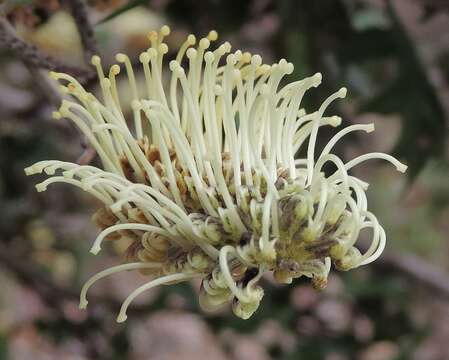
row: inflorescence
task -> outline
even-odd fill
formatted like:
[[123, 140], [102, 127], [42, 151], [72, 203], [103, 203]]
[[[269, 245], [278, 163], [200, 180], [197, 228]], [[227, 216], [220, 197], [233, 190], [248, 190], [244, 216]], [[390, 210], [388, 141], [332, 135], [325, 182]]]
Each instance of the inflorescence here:
[[[277, 282], [290, 284], [293, 278], [308, 276], [316, 288], [324, 288], [332, 263], [336, 269], [347, 270], [372, 262], [383, 252], [386, 240], [385, 232], [373, 214], [367, 210], [366, 183], [348, 173], [351, 168], [369, 159], [385, 159], [403, 173], [407, 167], [391, 156], [383, 153], [363, 154], [346, 163], [331, 151], [344, 135], [357, 131], [373, 132], [373, 124], [348, 126], [335, 134], [319, 154], [316, 150], [317, 133], [321, 126], [339, 127], [342, 118], [323, 115], [333, 100], [346, 97], [346, 89], [342, 88], [324, 101], [316, 112], [307, 113], [300, 105], [306, 91], [320, 84], [322, 77], [320, 73], [280, 87], [281, 79], [293, 71], [293, 65], [283, 59], [272, 65], [263, 64], [260, 56], [238, 50], [232, 53], [228, 41], [208, 51], [218, 36], [214, 30], [196, 44], [195, 36], [189, 35], [169, 65], [169, 71], [164, 68], [164, 56], [169, 52], [164, 40], [171, 30], [165, 26], [149, 35], [151, 47], [140, 55], [146, 88], [142, 92], [137, 85], [135, 70], [126, 54], [119, 54], [106, 76], [98, 56], [91, 59], [97, 70], [102, 93], [102, 101], [84, 89], [76, 79], [66, 74], [51, 72], [51, 77], [60, 82], [62, 92], [70, 96], [54, 114], [55, 119], [66, 118], [74, 122], [97, 152], [103, 168], [53, 160], [39, 162], [25, 169], [27, 175], [44, 172], [51, 177], [35, 187], [44, 192], [51, 183], [68, 183], [89, 192], [104, 204], [92, 217], [101, 230], [90, 251], [95, 255], [100, 251], [104, 240], [127, 238], [130, 244], [124, 255], [125, 263], [97, 273], [85, 283], [80, 295], [80, 308], [87, 307], [86, 294], [90, 286], [99, 279], [124, 270], [139, 270], [153, 279], [132, 292], [123, 303], [117, 321], [125, 321], [127, 308], [134, 298], [146, 290], [162, 284], [169, 284], [201, 278], [199, 301], [203, 308], [212, 310], [226, 303], [232, 303], [233, 313], [247, 320], [256, 310], [265, 292], [258, 283], [264, 273], [272, 271]], [[121, 70], [124, 66], [132, 100], [128, 105], [120, 99], [117, 79]], [[361, 230], [366, 228], [372, 231], [371, 244], [364, 254], [355, 246]], [[329, 177], [324, 174], [323, 165], [332, 163], [336, 169]], [[307, 155], [299, 160], [295, 156], [302, 148]]]

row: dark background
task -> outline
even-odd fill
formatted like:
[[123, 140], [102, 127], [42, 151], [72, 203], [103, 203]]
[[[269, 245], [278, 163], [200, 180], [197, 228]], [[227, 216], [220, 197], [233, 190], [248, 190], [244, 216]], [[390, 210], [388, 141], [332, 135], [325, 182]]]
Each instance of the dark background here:
[[[449, 2], [445, 0], [322, 0], [178, 1], [172, 0], [142, 1], [107, 0], [91, 2], [47, 0], [14, 0], [1, 3], [0, 43], [0, 359], [263, 359], [387, 360], [392, 359], [449, 360], [449, 177], [447, 131], [449, 108]], [[206, 35], [213, 28], [236, 48], [261, 54], [267, 64], [284, 57], [295, 64], [294, 80], [321, 71], [324, 84], [306, 95], [306, 107], [314, 108], [340, 86], [348, 86], [348, 96], [331, 110], [343, 117], [345, 124], [375, 122], [376, 133], [346, 138], [338, 150], [344, 159], [366, 152], [382, 151], [391, 153], [410, 166], [406, 175], [401, 175], [387, 164], [372, 162], [357, 168], [356, 175], [370, 183], [369, 206], [387, 230], [388, 246], [382, 257], [373, 264], [347, 273], [332, 272], [327, 289], [318, 293], [302, 278], [288, 286], [278, 286], [265, 279], [266, 295], [258, 312], [248, 322], [235, 318], [226, 308], [217, 314], [204, 314], [197, 308], [197, 283], [158, 288], [138, 298], [130, 309], [126, 324], [114, 323], [120, 301], [146, 278], [134, 273], [119, 274], [95, 285], [87, 312], [77, 309], [78, 293], [84, 280], [92, 273], [117, 262], [119, 247], [95, 257], [87, 252], [97, 232], [89, 220], [97, 205], [88, 195], [70, 187], [56, 186], [39, 195], [33, 187], [39, 178], [26, 178], [22, 168], [45, 158], [96, 163], [79, 134], [65, 121], [52, 120], [51, 114], [59, 100], [43, 69], [50, 68], [76, 74], [92, 92], [97, 86], [85, 61], [98, 52], [107, 64], [112, 62], [114, 53], [121, 51], [135, 56], [147, 46], [146, 33], [166, 23], [173, 29], [168, 44], [175, 49], [186, 34]], [[329, 138], [330, 133], [323, 132], [321, 142]]]

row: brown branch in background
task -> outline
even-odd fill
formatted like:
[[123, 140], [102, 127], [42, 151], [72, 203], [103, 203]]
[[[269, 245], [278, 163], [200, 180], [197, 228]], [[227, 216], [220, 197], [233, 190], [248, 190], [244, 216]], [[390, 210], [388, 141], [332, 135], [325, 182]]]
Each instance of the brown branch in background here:
[[[374, 266], [398, 273], [406, 277], [411, 280], [416, 281], [428, 289], [433, 291], [437, 294], [449, 299], [449, 276], [448, 272], [424, 260], [412, 254], [407, 254], [403, 255], [386, 251], [384, 251], [379, 258], [370, 265]], [[359, 245], [359, 249], [363, 252], [368, 251], [368, 243], [363, 239]]]
[[[87, 5], [85, 0], [66, 0], [66, 3], [73, 17], [79, 33], [84, 51], [84, 60], [86, 64], [90, 66], [92, 56], [98, 53], [97, 48], [97, 44], [94, 33], [94, 29], [89, 19]], [[87, 165], [96, 157], [96, 151], [84, 138], [84, 150], [80, 157], [77, 159], [77, 163], [81, 165]]]
[[45, 74], [43, 70], [34, 66], [27, 61], [24, 61], [24, 63], [34, 80], [38, 80], [35, 83], [36, 86], [39, 87], [45, 97], [48, 101], [50, 103], [55, 107], [59, 107], [62, 99], [60, 93], [54, 84], [49, 77]]
[[80, 36], [84, 51], [84, 59], [86, 64], [90, 64], [92, 56], [98, 53], [97, 48], [97, 43], [94, 34], [94, 30], [88, 16], [88, 11], [86, 2], [83, 0], [65, 0], [68, 6], [76, 24]]
[[19, 37], [12, 26], [5, 17], [0, 14], [0, 48], [2, 48], [13, 52], [16, 57], [29, 64], [38, 68], [42, 68], [50, 70], [64, 72], [78, 77], [81, 81], [89, 79], [92, 75], [92, 71], [74, 66], [65, 64], [54, 58], [44, 53], [35, 46], [26, 42]]
[[[84, 82], [92, 78], [94, 74], [93, 70], [65, 64], [57, 59], [44, 53], [35, 46], [26, 42], [18, 36], [14, 28], [9, 22], [5, 14], [5, 9], [0, 7], [0, 49], [4, 49], [11, 52], [20, 60], [21, 60], [30, 72], [33, 78], [38, 80], [34, 82], [41, 92], [53, 106], [59, 106], [61, 102], [61, 95], [53, 83], [48, 76], [44, 74], [44, 70], [50, 70], [68, 73], [78, 78], [80, 82]], [[70, 121], [69, 126], [74, 127]]]
[[410, 279], [420, 283], [436, 294], [440, 294], [449, 300], [449, 276], [447, 272], [432, 264], [414, 255], [401, 255], [385, 253], [373, 264], [393, 270], [406, 276]]

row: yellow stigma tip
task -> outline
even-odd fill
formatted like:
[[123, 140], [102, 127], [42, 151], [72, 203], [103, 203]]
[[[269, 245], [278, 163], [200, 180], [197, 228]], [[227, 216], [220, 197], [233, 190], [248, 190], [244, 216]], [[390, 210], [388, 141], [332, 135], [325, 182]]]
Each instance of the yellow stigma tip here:
[[176, 60], [172, 60], [171, 62], [170, 60], [169, 67], [171, 71], [175, 71], [180, 65], [179, 64]]
[[150, 61], [150, 57], [148, 53], [146, 52], [144, 52], [140, 54], [139, 58], [140, 62], [144, 63], [148, 63]]
[[334, 127], [336, 127], [340, 125], [342, 121], [342, 118], [339, 116], [332, 116], [330, 119], [329, 124]]
[[55, 110], [52, 114], [52, 117], [57, 120], [61, 119], [62, 116], [60, 112], [56, 111]]
[[160, 31], [161, 35], [166, 36], [170, 34], [171, 30], [169, 26], [167, 25], [165, 25], [161, 27]]
[[119, 53], [115, 55], [115, 57], [118, 62], [125, 62], [128, 58], [125, 54]]
[[206, 63], [210, 63], [214, 60], [215, 56], [214, 55], [211, 51], [207, 51], [204, 56], [204, 58], [206, 62]]
[[157, 40], [158, 36], [158, 33], [155, 31], [150, 31], [147, 36], [150, 41], [153, 41]]
[[210, 41], [214, 41], [218, 39], [218, 34], [215, 30], [211, 30], [213, 31], [210, 31], [207, 37]]
[[252, 56], [251, 61], [252, 65], [256, 66], [260, 66], [262, 63], [262, 59], [260, 55], [257, 54]]
[[189, 34], [191, 35], [188, 35], [187, 39], [187, 43], [191, 45], [194, 45], [196, 42], [196, 38], [193, 34]]
[[94, 246], [88, 251], [91, 253], [95, 255], [96, 255], [100, 252], [101, 248], [101, 247], [97, 245], [98, 246]]
[[41, 183], [37, 184], [36, 183], [35, 187], [38, 193], [39, 192], [43, 192], [47, 189], [46, 188], [45, 184]]
[[140, 101], [135, 99], [135, 100], [132, 101], [131, 106], [134, 109], [132, 110], [136, 110], [136, 111], [141, 109], [142, 107]]
[[220, 46], [224, 47], [223, 48], [225, 52], [227, 52], [231, 51], [232, 47], [232, 45], [228, 42], [226, 42]]
[[203, 49], [207, 49], [210, 45], [210, 41], [206, 38], [202, 38], [199, 43], [199, 47]]
[[150, 58], [151, 59], [157, 56], [157, 50], [153, 48], [151, 48], [147, 50], [147, 52]]
[[83, 310], [87, 308], [88, 302], [87, 300], [82, 299], [81, 301], [80, 299], [79, 308], [79, 309]]
[[120, 72], [120, 66], [116, 64], [115, 64], [111, 66], [110, 71], [110, 75], [114, 75], [114, 76], [119, 74]]
[[246, 63], [250, 62], [252, 57], [251, 58], [251, 53], [249, 52], [245, 52], [244, 54], [243, 52], [242, 61], [244, 61]]
[[186, 56], [190, 59], [195, 59], [197, 54], [197, 50], [193, 48], [189, 48], [186, 53]]
[[158, 49], [161, 54], [166, 54], [168, 52], [168, 48], [167, 44], [163, 43], [160, 44]]
[[229, 54], [226, 58], [226, 60], [227, 64], [233, 66], [231, 65], [235, 65], [236, 61], [236, 58], [234, 54]]
[[119, 315], [116, 320], [118, 323], [122, 323], [126, 321], [127, 320], [127, 316], [124, 314], [119, 314]]
[[57, 72], [51, 71], [50, 70], [49, 75], [50, 77], [55, 80], [59, 79], [59, 74]]
[[33, 166], [32, 166], [25, 168], [24, 171], [27, 176], [32, 175], [35, 173], [35, 170]]
[[256, 71], [256, 76], [258, 76], [266, 74], [271, 68], [269, 65], [265, 64], [260, 66], [259, 66]]
[[322, 80], [322, 74], [318, 72], [319, 73], [317, 73], [313, 75], [313, 80], [318, 84], [320, 84]]
[[91, 62], [92, 64], [96, 66], [100, 64], [101, 63], [101, 59], [98, 55], [94, 55], [93, 57], [92, 55]]

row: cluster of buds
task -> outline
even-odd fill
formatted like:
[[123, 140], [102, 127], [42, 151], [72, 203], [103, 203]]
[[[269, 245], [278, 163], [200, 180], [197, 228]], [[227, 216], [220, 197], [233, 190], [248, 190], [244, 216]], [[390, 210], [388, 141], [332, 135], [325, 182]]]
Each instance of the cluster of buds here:
[[[201, 278], [199, 301], [204, 309], [211, 310], [231, 302], [233, 311], [240, 318], [248, 318], [257, 310], [264, 293], [259, 281], [266, 272], [273, 272], [275, 281], [286, 284], [301, 276], [309, 277], [316, 288], [324, 288], [332, 263], [336, 269], [347, 270], [372, 262], [382, 253], [386, 240], [385, 232], [367, 206], [367, 183], [349, 174], [351, 168], [369, 159], [385, 159], [403, 173], [407, 167], [386, 153], [368, 153], [345, 162], [331, 151], [343, 136], [355, 131], [373, 132], [374, 125], [351, 125], [336, 133], [319, 154], [315, 148], [318, 132], [321, 126], [338, 127], [342, 120], [337, 116], [324, 116], [326, 109], [333, 101], [346, 95], [345, 87], [329, 96], [315, 112], [307, 113], [300, 105], [306, 90], [321, 84], [321, 73], [280, 87], [281, 80], [293, 71], [293, 65], [283, 59], [272, 65], [263, 64], [261, 56], [239, 51], [231, 52], [231, 45], [227, 42], [209, 49], [218, 36], [213, 30], [194, 47], [197, 38], [189, 35], [166, 70], [163, 63], [169, 47], [163, 41], [171, 30], [166, 26], [149, 34], [151, 47], [140, 55], [141, 71], [146, 87], [141, 89], [137, 86], [135, 69], [126, 55], [119, 53], [106, 76], [98, 56], [91, 59], [97, 70], [102, 93], [102, 100], [89, 93], [70, 75], [51, 72], [51, 77], [60, 82], [61, 91], [72, 99], [64, 101], [54, 117], [72, 120], [97, 152], [103, 168], [59, 161], [42, 161], [25, 169], [27, 175], [45, 172], [50, 177], [35, 187], [42, 192], [52, 183], [68, 183], [90, 193], [104, 204], [93, 217], [101, 231], [90, 250], [94, 255], [100, 251], [104, 240], [126, 239], [131, 243], [123, 256], [125, 263], [99, 272], [86, 282], [81, 292], [80, 307], [87, 306], [86, 294], [89, 287], [99, 279], [124, 270], [139, 270], [152, 279], [131, 293], [123, 303], [118, 320], [124, 322], [129, 304], [142, 292], [161, 284], [169, 284]], [[120, 99], [117, 81], [123, 67], [130, 90], [130, 104]], [[372, 231], [371, 244], [363, 253], [355, 246], [361, 230], [366, 228]], [[328, 162], [337, 169], [327, 177], [323, 169]], [[303, 148], [307, 157], [298, 159], [294, 156]]]

